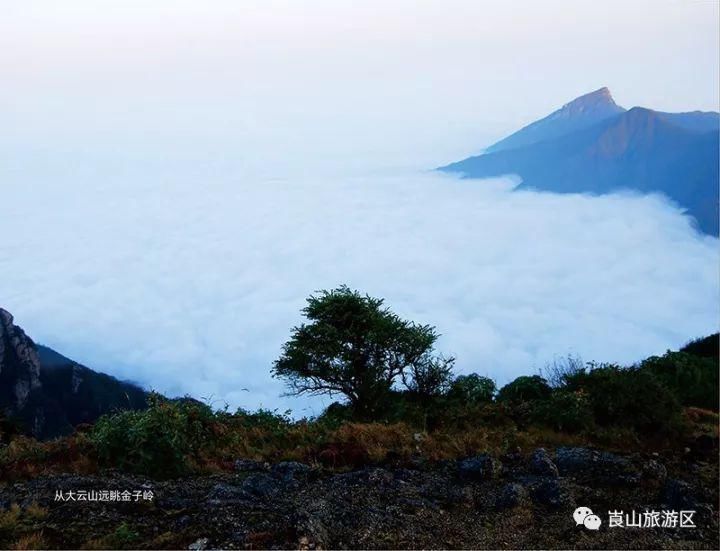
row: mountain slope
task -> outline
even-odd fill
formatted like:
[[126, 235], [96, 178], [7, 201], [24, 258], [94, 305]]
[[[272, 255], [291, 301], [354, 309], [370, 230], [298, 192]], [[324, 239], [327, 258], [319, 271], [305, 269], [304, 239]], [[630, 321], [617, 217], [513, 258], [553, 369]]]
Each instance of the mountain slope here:
[[482, 178], [517, 173], [522, 179], [521, 188], [531, 188], [562, 193], [584, 192], [602, 194], [621, 189], [663, 193], [676, 202], [695, 218], [700, 230], [711, 235], [718, 236], [718, 161], [718, 123], [720, 116], [716, 113], [663, 113], [636, 107], [588, 127], [554, 138], [511, 149], [502, 149], [445, 166], [439, 170], [461, 173], [465, 178]]
[[495, 152], [522, 147], [532, 144], [557, 138], [589, 127], [624, 112], [626, 110], [616, 104], [608, 88], [602, 88], [581, 96], [570, 102], [541, 120], [536, 121], [487, 148], [486, 153]]
[[146, 392], [133, 384], [120, 381], [106, 374], [98, 373], [67, 358], [49, 348], [37, 345], [15, 324], [10, 313], [0, 308], [0, 413], [19, 422], [22, 430], [38, 438], [50, 438], [71, 432], [76, 424], [94, 422], [101, 415], [119, 409], [141, 409], [146, 407]]

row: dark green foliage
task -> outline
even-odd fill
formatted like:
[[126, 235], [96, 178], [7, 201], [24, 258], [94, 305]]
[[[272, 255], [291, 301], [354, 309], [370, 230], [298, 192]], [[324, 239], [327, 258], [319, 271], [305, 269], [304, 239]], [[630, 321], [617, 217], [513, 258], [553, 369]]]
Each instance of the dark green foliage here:
[[706, 337], [693, 340], [680, 349], [681, 352], [707, 358], [713, 358], [717, 364], [720, 351], [720, 333], [716, 333]]
[[349, 404], [334, 402], [329, 405], [317, 419], [318, 423], [319, 423], [330, 428], [336, 428], [344, 423], [352, 420], [352, 410]]
[[681, 408], [676, 396], [648, 371], [636, 368], [624, 368], [614, 365], [605, 365], [595, 366], [591, 365], [590, 369], [577, 373], [568, 379], [566, 389], [571, 392], [582, 393], [586, 395], [596, 423], [602, 426], [630, 427], [642, 432], [651, 433], [672, 431], [680, 421]]
[[395, 382], [417, 367], [426, 365], [431, 359], [432, 348], [438, 336], [434, 328], [428, 325], [420, 325], [402, 319], [383, 306], [383, 300], [369, 297], [343, 286], [330, 291], [324, 291], [310, 297], [303, 313], [310, 323], [294, 328], [291, 339], [283, 346], [283, 355], [274, 363], [273, 375], [286, 381], [291, 394], [343, 394], [349, 401], [357, 418], [372, 419], [380, 415]]
[[579, 432], [593, 427], [595, 423], [593, 411], [587, 394], [583, 392], [573, 392], [563, 388], [554, 390], [548, 398], [535, 403], [530, 415], [534, 422], [551, 427], [555, 430], [563, 432]]
[[654, 356], [643, 361], [640, 365], [640, 369], [652, 375], [674, 394], [682, 405], [718, 410], [718, 391], [719, 380], [718, 375], [718, 363], [716, 357], [706, 357], [685, 352], [669, 352], [660, 357]]
[[196, 453], [205, 445], [211, 443], [209, 427], [213, 417], [211, 409], [194, 401], [169, 401], [157, 395], [151, 395], [149, 399], [150, 407], [143, 411], [126, 411], [102, 417], [96, 423], [89, 436], [97, 451], [99, 461], [103, 464], [117, 467], [130, 472], [136, 472], [163, 478], [178, 476], [188, 472], [187, 456]]
[[423, 400], [430, 400], [438, 397], [446, 393], [450, 387], [452, 379], [452, 370], [454, 363], [454, 358], [432, 357], [428, 357], [423, 360], [411, 366], [411, 377], [406, 386], [414, 394], [419, 398]]
[[259, 428], [273, 432], [281, 432], [287, 429], [293, 422], [290, 416], [290, 410], [278, 414], [277, 410], [270, 410], [261, 408], [253, 412], [248, 411], [240, 407], [233, 417], [236, 423], [247, 428]]
[[550, 397], [552, 390], [547, 381], [539, 375], [522, 376], [509, 383], [500, 389], [497, 396], [497, 400], [501, 402], [528, 402], [545, 399]]
[[452, 381], [448, 394], [448, 398], [454, 403], [468, 405], [476, 405], [491, 402], [496, 391], [496, 387], [495, 382], [491, 379], [474, 373], [466, 375], [461, 375], [457, 377]]

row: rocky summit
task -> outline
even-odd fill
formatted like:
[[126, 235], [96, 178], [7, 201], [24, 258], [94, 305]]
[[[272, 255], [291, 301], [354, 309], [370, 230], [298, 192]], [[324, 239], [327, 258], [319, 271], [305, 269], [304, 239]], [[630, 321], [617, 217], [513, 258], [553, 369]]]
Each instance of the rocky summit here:
[[41, 410], [32, 408], [32, 400], [41, 387], [40, 374], [40, 360], [34, 343], [24, 332], [21, 328], [15, 325], [13, 316], [7, 311], [0, 307], [0, 403], [7, 414], [19, 414], [29, 409], [33, 410], [27, 416], [30, 425], [34, 431], [40, 430], [44, 422], [44, 416]]
[[[265, 463], [245, 459], [235, 462], [236, 472], [163, 481], [108, 471], [101, 476], [59, 475], [10, 484], [0, 489], [1, 522], [0, 545], [10, 544], [21, 535], [48, 548], [135, 548], [232, 549], [285, 548], [306, 549], [337, 548], [645, 548], [714, 549], [718, 548], [717, 475], [712, 458], [683, 457], [674, 459], [656, 454], [621, 455], [585, 448], [560, 448], [553, 450], [539, 449], [529, 454], [512, 453], [496, 457], [483, 454], [457, 461], [426, 463], [422, 461], [369, 467], [346, 472], [334, 472], [297, 462]], [[692, 527], [662, 526], [664, 516], [652, 527], [609, 526], [611, 512], [625, 524], [627, 516], [680, 511], [693, 511]], [[594, 531], [576, 522], [572, 515], [578, 507], [590, 508], [602, 523]], [[6, 522], [13, 513], [14, 524]]]

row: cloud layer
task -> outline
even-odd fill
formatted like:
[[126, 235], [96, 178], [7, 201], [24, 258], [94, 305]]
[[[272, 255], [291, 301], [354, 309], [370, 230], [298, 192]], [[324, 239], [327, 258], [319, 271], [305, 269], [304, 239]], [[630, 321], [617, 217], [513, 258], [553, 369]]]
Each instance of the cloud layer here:
[[189, 394], [236, 406], [293, 408], [297, 413], [318, 412], [322, 402], [280, 397], [283, 384], [270, 378], [269, 370], [292, 326], [302, 321], [299, 312], [310, 292], [344, 283], [385, 299], [397, 313], [420, 322], [434, 324], [443, 335], [437, 348], [458, 358], [458, 371], [488, 374], [502, 383], [515, 376], [533, 372], [558, 355], [578, 354], [587, 360], [631, 362], [718, 329], [718, 240], [696, 234], [686, 217], [660, 197], [621, 194], [601, 197], [512, 192], [509, 181], [461, 181], [432, 173], [346, 179], [311, 178], [272, 179], [206, 171], [139, 170], [138, 175], [112, 171], [101, 178], [89, 168], [67, 166], [62, 177], [35, 178], [31, 187], [25, 174], [5, 174], [8, 185], [0, 205], [0, 304], [11, 311], [32, 337], [89, 366], [171, 394]]

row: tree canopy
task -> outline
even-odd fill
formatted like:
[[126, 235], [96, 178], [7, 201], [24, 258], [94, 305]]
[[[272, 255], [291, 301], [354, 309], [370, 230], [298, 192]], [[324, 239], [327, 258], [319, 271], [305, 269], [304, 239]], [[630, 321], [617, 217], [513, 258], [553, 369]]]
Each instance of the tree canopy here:
[[[445, 361], [432, 356], [432, 351], [438, 335], [434, 327], [402, 319], [384, 306], [385, 302], [342, 286], [329, 291], [321, 291], [307, 299], [307, 305], [302, 311], [308, 322], [294, 328], [290, 340], [284, 345], [281, 357], [274, 363], [273, 376], [284, 379], [291, 394], [342, 394], [347, 398], [356, 416], [373, 418], [397, 380], [410, 385], [414, 374], [426, 374]], [[428, 381], [415, 382], [426, 390]]]

